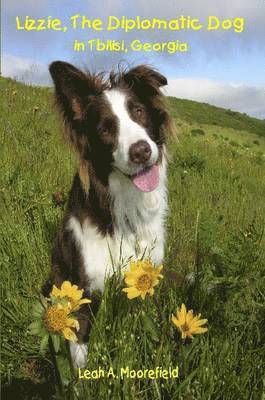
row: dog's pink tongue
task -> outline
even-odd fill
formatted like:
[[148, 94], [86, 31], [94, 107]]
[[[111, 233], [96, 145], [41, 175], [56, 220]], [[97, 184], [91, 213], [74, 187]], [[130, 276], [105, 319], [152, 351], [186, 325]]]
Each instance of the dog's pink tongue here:
[[152, 167], [148, 169], [141, 172], [133, 177], [132, 180], [135, 186], [140, 190], [144, 192], [150, 192], [156, 189], [159, 183], [159, 168], [157, 165], [153, 165]]

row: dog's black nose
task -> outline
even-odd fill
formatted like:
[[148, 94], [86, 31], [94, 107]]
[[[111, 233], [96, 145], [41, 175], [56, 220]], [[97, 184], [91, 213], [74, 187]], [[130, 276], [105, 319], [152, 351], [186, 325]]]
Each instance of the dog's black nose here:
[[131, 145], [129, 149], [129, 156], [131, 161], [136, 164], [144, 164], [150, 159], [151, 155], [151, 148], [148, 142], [144, 140], [141, 140]]

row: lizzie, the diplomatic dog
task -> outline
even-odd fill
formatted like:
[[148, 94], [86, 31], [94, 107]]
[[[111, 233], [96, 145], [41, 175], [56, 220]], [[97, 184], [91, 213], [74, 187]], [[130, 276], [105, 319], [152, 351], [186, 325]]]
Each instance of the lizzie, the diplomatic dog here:
[[[118, 265], [121, 259], [137, 258], [144, 252], [149, 255], [154, 264], [161, 264], [164, 252], [165, 234], [164, 223], [167, 210], [166, 166], [166, 137], [172, 129], [171, 122], [160, 88], [168, 83], [166, 78], [147, 66], [143, 65], [118, 73], [111, 72], [107, 80], [102, 76], [83, 72], [68, 63], [58, 61], [51, 64], [50, 72], [55, 85], [56, 101], [63, 118], [66, 134], [78, 154], [80, 162], [79, 169], [74, 178], [63, 223], [55, 241], [52, 257], [52, 282], [59, 288], [65, 279], [77, 285], [89, 296], [95, 290], [103, 291], [105, 278], [113, 272], [113, 266]], [[80, 331], [78, 332], [79, 344], [71, 344], [72, 358], [77, 366], [84, 366], [86, 362], [87, 348], [85, 343], [87, 339], [89, 319], [85, 304], [79, 314]]]

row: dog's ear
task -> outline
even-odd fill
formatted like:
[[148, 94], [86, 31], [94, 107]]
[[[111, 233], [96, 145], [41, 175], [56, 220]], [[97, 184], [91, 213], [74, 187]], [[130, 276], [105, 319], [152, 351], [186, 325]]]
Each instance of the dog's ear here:
[[145, 94], [150, 96], [157, 95], [161, 94], [160, 87], [167, 85], [167, 79], [162, 75], [158, 72], [151, 68], [145, 65], [140, 65], [128, 71], [124, 76], [124, 80], [131, 88], [137, 92], [141, 92]]
[[70, 119], [82, 119], [84, 108], [85, 100], [91, 92], [91, 86], [87, 75], [72, 65], [68, 63], [60, 61], [55, 61], [49, 66], [49, 70], [55, 86], [56, 98], [59, 107], [63, 114]]

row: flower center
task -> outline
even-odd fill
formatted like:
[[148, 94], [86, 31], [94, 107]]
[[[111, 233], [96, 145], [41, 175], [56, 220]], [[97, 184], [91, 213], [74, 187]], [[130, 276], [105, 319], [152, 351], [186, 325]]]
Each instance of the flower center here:
[[188, 332], [189, 330], [189, 325], [187, 323], [183, 323], [185, 324], [181, 325], [181, 330], [184, 332]]
[[149, 290], [152, 286], [153, 282], [152, 277], [148, 274], [143, 274], [137, 279], [136, 288], [140, 291], [144, 291]]
[[58, 309], [57, 305], [52, 305], [47, 311], [44, 317], [46, 325], [49, 331], [57, 332], [62, 330], [66, 325], [67, 321], [67, 313], [62, 309]]

